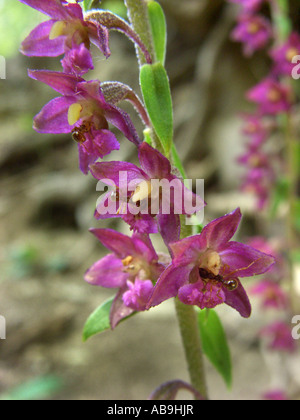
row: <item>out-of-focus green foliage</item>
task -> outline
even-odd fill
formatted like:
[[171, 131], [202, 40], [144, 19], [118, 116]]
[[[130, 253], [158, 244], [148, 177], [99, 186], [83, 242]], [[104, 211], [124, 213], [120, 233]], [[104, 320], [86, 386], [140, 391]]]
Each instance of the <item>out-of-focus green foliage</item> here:
[[4, 0], [0, 0], [0, 54], [6, 58], [8, 58], [18, 54], [19, 47], [22, 41], [37, 24], [48, 18], [41, 13], [23, 4], [16, 0], [12, 1]]
[[50, 375], [31, 380], [5, 393], [0, 395], [0, 400], [9, 401], [9, 400], [20, 401], [24, 401], [37, 400], [41, 399], [50, 398], [54, 394], [60, 391], [63, 385], [61, 379], [55, 376], [50, 376]]

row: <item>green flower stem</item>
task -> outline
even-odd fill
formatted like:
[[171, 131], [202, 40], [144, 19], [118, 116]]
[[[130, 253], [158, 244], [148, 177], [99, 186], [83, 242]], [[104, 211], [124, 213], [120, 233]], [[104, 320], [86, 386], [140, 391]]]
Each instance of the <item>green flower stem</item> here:
[[181, 302], [176, 297], [175, 302], [176, 311], [180, 329], [182, 339], [189, 372], [191, 384], [201, 395], [205, 399], [207, 399], [207, 389], [205, 375], [203, 355], [199, 332], [197, 314], [193, 306], [187, 305]]
[[[285, 139], [285, 156], [289, 189], [288, 192], [288, 211], [286, 219], [287, 239], [288, 251], [290, 262], [290, 292], [292, 308], [296, 308], [297, 302], [299, 298], [295, 293], [294, 286], [294, 279], [292, 255], [297, 246], [297, 241], [295, 235], [295, 226], [296, 214], [295, 214], [297, 194], [298, 170], [297, 147], [298, 142], [294, 130], [291, 113], [284, 114], [280, 122], [281, 124]], [[274, 29], [277, 36], [277, 43], [281, 44], [287, 40], [292, 30], [292, 26], [289, 14], [289, 4], [288, 0], [279, 0], [272, 2], [272, 16], [274, 24]], [[290, 85], [292, 92], [293, 90], [293, 86], [291, 77], [287, 77], [285, 82]]]
[[[186, 358], [192, 386], [200, 393], [203, 398], [207, 398], [207, 393], [203, 359], [203, 355], [198, 324], [197, 314], [193, 306], [183, 304], [176, 297], [175, 301], [176, 311], [178, 320]], [[135, 31], [140, 37], [152, 57], [154, 57], [154, 46], [148, 12], [147, 0], [125, 0], [130, 21]], [[151, 127], [145, 133], [146, 140], [158, 149], [161, 153], [165, 154], [161, 143]], [[174, 164], [183, 176], [185, 175], [183, 167], [174, 144], [172, 142], [172, 159]], [[189, 237], [192, 233], [192, 226], [187, 226], [185, 220], [185, 216], [181, 216], [181, 238]], [[143, 54], [139, 50], [138, 55], [140, 67], [146, 63]]]
[[[191, 382], [192, 386], [199, 392], [204, 399], [208, 398], [205, 373], [202, 347], [200, 337], [197, 314], [195, 308], [190, 305], [186, 305], [175, 298], [175, 306], [180, 329], [186, 359]], [[185, 216], [181, 216], [181, 239], [190, 236], [192, 233], [192, 226], [186, 225], [185, 220]]]
[[[140, 36], [141, 40], [145, 46], [152, 57], [154, 57], [154, 49], [149, 20], [148, 15], [147, 0], [124, 0], [128, 10], [128, 15], [131, 23], [136, 33]], [[138, 57], [140, 66], [146, 64], [146, 60], [143, 53], [138, 47]]]

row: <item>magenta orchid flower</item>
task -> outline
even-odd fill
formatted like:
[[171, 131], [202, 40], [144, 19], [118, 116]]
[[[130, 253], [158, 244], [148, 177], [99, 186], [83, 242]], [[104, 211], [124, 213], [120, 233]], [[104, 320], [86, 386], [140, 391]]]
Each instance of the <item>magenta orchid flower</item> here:
[[270, 21], [263, 16], [259, 15], [246, 14], [239, 17], [237, 26], [232, 33], [232, 40], [243, 43], [244, 47], [244, 52], [246, 56], [250, 56], [256, 51], [265, 48], [272, 36], [272, 27]]
[[259, 149], [249, 148], [251, 149], [237, 159], [240, 164], [246, 165], [251, 168], [264, 168], [268, 170], [270, 167], [270, 162], [272, 158], [272, 156], [268, 154], [265, 153]]
[[65, 59], [61, 61], [65, 71], [69, 71], [78, 75], [82, 75], [92, 68], [93, 70], [92, 57], [90, 51], [90, 44], [91, 42], [97, 46], [106, 57], [109, 57], [108, 36], [108, 31], [95, 21], [92, 22], [84, 20], [82, 9], [80, 5], [61, 0], [19, 0], [23, 3], [49, 16], [51, 19], [38, 25], [23, 42], [21, 51], [24, 55], [31, 56], [39, 56], [56, 57], [66, 53]]
[[202, 309], [207, 308], [213, 308], [220, 304], [225, 303], [234, 308], [244, 317], [249, 317], [251, 313], [251, 306], [245, 290], [238, 277], [248, 277], [264, 273], [274, 264], [274, 258], [239, 242], [230, 241], [237, 229], [241, 220], [241, 213], [238, 209], [233, 212], [209, 223], [203, 230], [201, 234], [181, 240], [170, 245], [173, 255], [173, 262], [164, 272], [157, 283], [147, 307], [155, 306], [168, 299], [177, 296], [184, 304], [195, 305]]
[[286, 75], [287, 76], [291, 76], [292, 71], [295, 65], [293, 62], [293, 58], [300, 55], [300, 35], [295, 32], [290, 35], [288, 40], [282, 45], [275, 48], [271, 51], [271, 56], [274, 62], [274, 68], [273, 70], [276, 75], [282, 76]]
[[263, 398], [264, 400], [275, 401], [288, 401], [288, 397], [285, 391], [277, 389], [276, 390], [272, 390], [265, 393], [264, 392]]
[[264, 168], [251, 168], [247, 173], [243, 182], [241, 186], [241, 191], [254, 195], [257, 199], [256, 205], [259, 210], [263, 210], [269, 203], [270, 197], [270, 192], [272, 190], [274, 183], [274, 171], [268, 170]]
[[34, 119], [34, 129], [41, 133], [51, 133], [55, 134], [64, 133], [72, 133], [74, 138], [78, 143], [80, 170], [87, 175], [90, 164], [110, 153], [114, 150], [118, 150], [120, 146], [115, 136], [109, 129], [108, 122], [116, 127], [132, 142], [137, 145], [141, 142], [128, 114], [114, 105], [112, 105], [106, 101], [101, 90], [101, 85], [99, 81], [87, 81], [74, 75], [49, 71], [38, 70], [34, 71], [29, 71], [29, 76], [34, 79], [38, 80], [47, 84], [56, 91], [63, 95], [50, 101]]
[[296, 343], [292, 336], [291, 325], [285, 322], [281, 321], [276, 321], [264, 328], [260, 331], [260, 335], [267, 338], [268, 344], [268, 348], [271, 350], [276, 350], [291, 353], [295, 352], [296, 348], [297, 348]]
[[132, 238], [112, 230], [108, 229], [91, 229], [91, 231], [107, 249], [113, 252], [103, 258], [92, 266], [85, 274], [85, 280], [92, 285], [115, 289], [119, 289], [112, 306], [110, 316], [111, 325], [113, 329], [124, 318], [136, 311], [144, 311], [153, 290], [154, 285], [165, 268], [163, 264], [159, 263], [159, 258], [155, 251], [149, 238], [147, 235], [133, 235]]
[[243, 121], [244, 119], [244, 124], [242, 128], [242, 133], [250, 139], [249, 145], [254, 148], [257, 148], [264, 144], [269, 137], [272, 129], [272, 123], [264, 119], [259, 115], [255, 115], [248, 114], [242, 115]]
[[258, 104], [260, 113], [263, 115], [277, 115], [277, 114], [289, 111], [292, 105], [291, 91], [289, 87], [283, 84], [272, 78], [268, 77], [261, 82], [257, 85], [248, 91], [247, 95], [247, 99]]
[[250, 289], [250, 293], [251, 293], [260, 297], [262, 302], [262, 307], [265, 308], [283, 309], [287, 309], [289, 301], [288, 297], [284, 290], [281, 288], [279, 284], [271, 280], [267, 279], [264, 279]]
[[180, 224], [179, 215], [185, 214], [190, 215], [201, 210], [205, 205], [203, 199], [196, 195], [185, 187], [182, 181], [173, 174], [169, 160], [145, 142], [139, 146], [139, 159], [141, 168], [133, 164], [124, 162], [99, 162], [90, 166], [90, 170], [93, 176], [106, 184], [115, 186], [117, 190], [104, 194], [98, 204], [95, 216], [98, 220], [113, 217], [121, 217], [130, 225], [132, 230], [142, 233], [157, 233], [156, 215], [161, 234], [167, 244], [179, 239], [180, 231]]

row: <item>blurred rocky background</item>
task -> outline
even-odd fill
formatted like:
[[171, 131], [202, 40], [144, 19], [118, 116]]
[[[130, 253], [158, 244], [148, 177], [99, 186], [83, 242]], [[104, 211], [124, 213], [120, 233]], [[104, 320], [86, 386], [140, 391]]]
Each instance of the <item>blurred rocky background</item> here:
[[[7, 78], [0, 81], [0, 289], [0, 314], [7, 319], [7, 340], [0, 342], [0, 398], [14, 398], [17, 394], [30, 398], [83, 399], [145, 399], [160, 383], [174, 379], [188, 380], [183, 353], [172, 302], [167, 302], [148, 313], [141, 314], [120, 325], [114, 332], [107, 332], [84, 344], [81, 338], [83, 325], [91, 312], [112, 294], [106, 290], [93, 288], [83, 282], [84, 271], [106, 252], [88, 231], [89, 227], [116, 227], [115, 222], [99, 223], [92, 218], [98, 196], [95, 179], [83, 176], [78, 169], [77, 148], [70, 136], [39, 135], [32, 130], [32, 117], [55, 95], [50, 88], [28, 78], [27, 68], [60, 70], [59, 59], [24, 58], [18, 51], [19, 43], [43, 16], [18, 2], [0, 0], [0, 54], [6, 58]], [[243, 150], [243, 140], [240, 133], [239, 112], [250, 109], [244, 98], [244, 92], [258, 81], [268, 70], [268, 61], [264, 54], [257, 53], [250, 61], [242, 57], [241, 46], [229, 41], [237, 9], [222, 0], [161, 0], [167, 16], [169, 32], [167, 65], [172, 87], [176, 123], [175, 139], [190, 178], [205, 178], [207, 205], [205, 216], [208, 221], [240, 206], [245, 216], [239, 235], [244, 238], [254, 235], [269, 234], [267, 226], [262, 226], [255, 214], [253, 199], [237, 191], [244, 170], [236, 164], [236, 158]], [[218, 310], [223, 320], [233, 354], [234, 378], [232, 390], [228, 392], [220, 378], [208, 364], [208, 380], [211, 397], [222, 399], [257, 399], [269, 386], [271, 381], [276, 385], [282, 373], [277, 370], [271, 376], [259, 346], [258, 331], [262, 323], [258, 309], [250, 320], [240, 319], [239, 315], [227, 307]], [[88, 77], [103, 80], [120, 80], [138, 90], [138, 72], [133, 45], [118, 33], [112, 33], [111, 38], [112, 57], [107, 61], [95, 50], [96, 69]], [[136, 159], [135, 149], [121, 138], [121, 151], [113, 154], [112, 159]], [[111, 0], [103, 5], [121, 8], [118, 0]], [[295, 0], [295, 20], [299, 13], [299, 3]], [[139, 120], [130, 109], [138, 128], [142, 129]]]

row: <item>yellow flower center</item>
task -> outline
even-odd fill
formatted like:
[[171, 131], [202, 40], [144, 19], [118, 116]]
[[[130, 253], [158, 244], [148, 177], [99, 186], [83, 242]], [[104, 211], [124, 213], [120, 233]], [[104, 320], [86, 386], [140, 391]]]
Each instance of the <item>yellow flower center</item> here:
[[200, 264], [199, 268], [203, 268], [203, 269], [207, 270], [216, 276], [219, 275], [221, 267], [221, 260], [220, 256], [216, 251], [208, 250], [201, 257]]
[[51, 29], [49, 36], [49, 40], [54, 40], [61, 36], [65, 36], [69, 37], [79, 45], [82, 43], [84, 43], [88, 49], [90, 45], [88, 30], [79, 19], [75, 21], [58, 21], [54, 23]]
[[267, 96], [268, 100], [271, 102], [275, 103], [280, 101], [281, 97], [281, 93], [278, 89], [274, 88], [271, 88], [268, 93]]
[[249, 22], [248, 29], [248, 33], [251, 34], [255, 34], [260, 30], [260, 26], [259, 24], [255, 22], [251, 22], [250, 24]]
[[141, 280], [148, 279], [150, 278], [150, 274], [149, 270], [147, 266], [143, 260], [137, 257], [129, 256], [128, 256], [122, 260], [123, 268], [124, 266], [123, 271], [133, 277], [135, 277], [138, 275]]
[[74, 103], [69, 107], [68, 114], [68, 122], [70, 126], [72, 126], [80, 120], [82, 111], [83, 111], [83, 106], [79, 103]]
[[52, 40], [53, 40], [65, 34], [67, 26], [67, 23], [64, 21], [58, 21], [54, 23], [54, 24], [49, 35], [49, 39]]
[[249, 163], [251, 167], [258, 167], [260, 164], [260, 160], [259, 156], [254, 155], [250, 157], [249, 162]]
[[135, 190], [132, 197], [132, 202], [135, 203], [136, 203], [150, 197], [153, 189], [151, 185], [151, 181], [147, 181], [145, 180], [138, 184], [138, 185]]
[[297, 49], [298, 48], [292, 47], [288, 49], [286, 53], [286, 60], [290, 62], [292, 62], [293, 58], [298, 55], [299, 55], [299, 50]]

